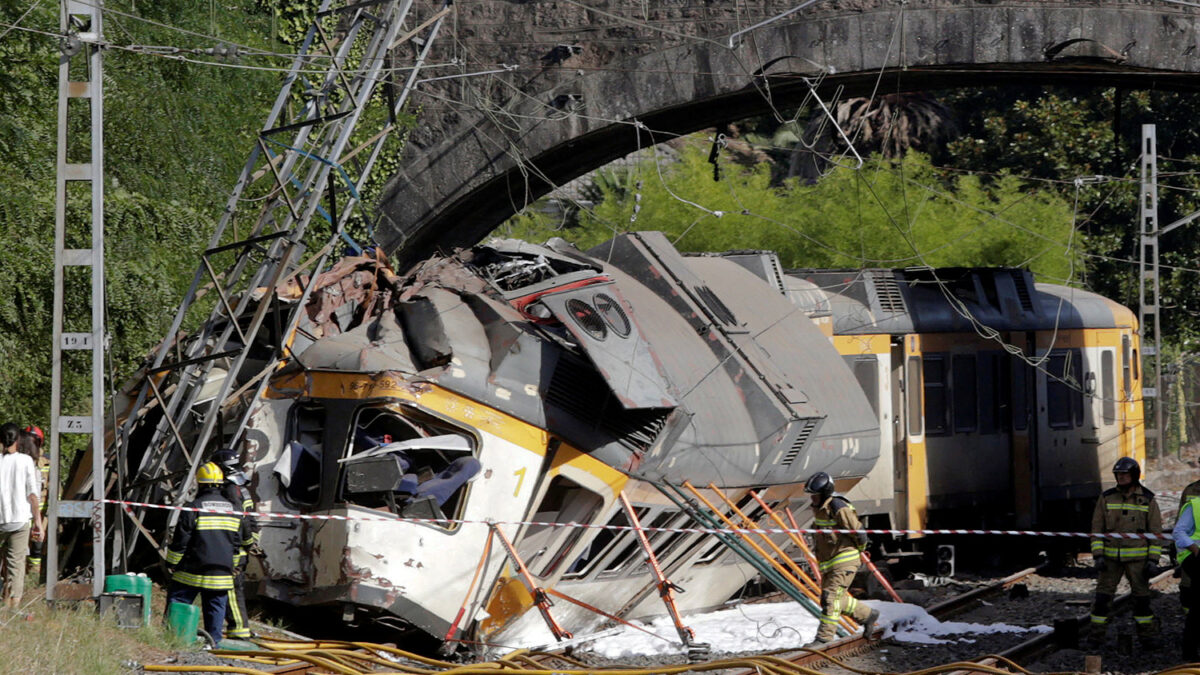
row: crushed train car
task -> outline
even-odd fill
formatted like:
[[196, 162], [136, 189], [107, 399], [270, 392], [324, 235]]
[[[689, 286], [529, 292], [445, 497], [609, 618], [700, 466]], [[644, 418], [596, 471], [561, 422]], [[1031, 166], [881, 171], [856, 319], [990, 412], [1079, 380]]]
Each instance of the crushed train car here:
[[[231, 434], [240, 449], [252, 478], [250, 488], [260, 511], [348, 518], [262, 520], [265, 557], [250, 570], [260, 594], [295, 606], [329, 608], [350, 621], [372, 620], [437, 636], [500, 642], [543, 629], [531, 595], [500, 545], [489, 545], [488, 520], [497, 521], [539, 584], [621, 617], [660, 615], [664, 607], [633, 531], [554, 526], [558, 524], [629, 525], [617, 496], [627, 494], [643, 526], [687, 527], [695, 518], [688, 502], [671, 496], [683, 483], [719, 488], [754, 520], [763, 510], [746, 494], [757, 488], [769, 505], [805, 504], [801, 483], [811, 472], [827, 470], [846, 488], [872, 471], [879, 454], [879, 427], [864, 392], [817, 323], [788, 297], [781, 278], [772, 284], [731, 257], [680, 255], [660, 233], [629, 233], [584, 253], [556, 239], [542, 246], [504, 239], [427, 260], [399, 275], [380, 256], [344, 258], [318, 279], [296, 332], [262, 331], [250, 354], [286, 348], [288, 357], [268, 377], [262, 397], [249, 397], [256, 367], [230, 374], [215, 366], [203, 386], [232, 375], [238, 390], [219, 409]], [[179, 503], [190, 455], [181, 449], [197, 429], [179, 428], [155, 447], [143, 447], [164, 418], [153, 403], [132, 410], [137, 377], [117, 402], [119, 421], [136, 420], [121, 453], [122, 492], [151, 502]], [[689, 590], [678, 598], [684, 611], [718, 606], [754, 575], [753, 567], [710, 536], [696, 532], [655, 532], [649, 543], [673, 582]], [[559, 602], [554, 615], [569, 631], [584, 632], [606, 620], [576, 605]], [[149, 532], [166, 525], [160, 514], [146, 511], [141, 522]], [[283, 302], [298, 302], [298, 282], [274, 293]], [[196, 396], [197, 420], [218, 402]], [[88, 476], [78, 473], [73, 490], [84, 486]]]

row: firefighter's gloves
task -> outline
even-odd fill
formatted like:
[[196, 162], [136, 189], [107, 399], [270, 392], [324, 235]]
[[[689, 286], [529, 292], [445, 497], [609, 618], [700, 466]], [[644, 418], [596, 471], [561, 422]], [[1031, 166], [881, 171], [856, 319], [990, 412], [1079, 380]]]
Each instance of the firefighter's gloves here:
[[247, 553], [254, 557], [261, 558], [265, 557], [265, 551], [258, 542], [254, 542], [249, 546], [247, 548]]
[[1104, 564], [1104, 556], [1102, 552], [1093, 553], [1093, 560], [1095, 568], [1102, 568]]
[[1145, 576], [1147, 580], [1152, 579], [1160, 574], [1162, 570], [1156, 562], [1147, 562], [1144, 569], [1145, 571]]

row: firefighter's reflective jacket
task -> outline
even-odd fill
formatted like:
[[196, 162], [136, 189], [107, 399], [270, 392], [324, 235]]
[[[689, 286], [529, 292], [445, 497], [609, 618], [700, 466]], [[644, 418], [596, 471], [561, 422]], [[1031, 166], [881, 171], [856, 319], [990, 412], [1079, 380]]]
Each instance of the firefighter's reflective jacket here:
[[[1092, 531], [1094, 535], [1105, 533], [1145, 533], [1162, 534], [1162, 518], [1154, 493], [1140, 485], [1134, 485], [1127, 495], [1116, 487], [1106, 490], [1097, 502], [1092, 521]], [[1092, 554], [1102, 553], [1105, 558], [1118, 561], [1149, 560], [1156, 561], [1161, 553], [1162, 541], [1158, 539], [1122, 538], [1108, 538], [1093, 536], [1091, 543]]]
[[[865, 534], [831, 532], [814, 534], [814, 553], [818, 561], [818, 568], [823, 572], [833, 568], [850, 564], [858, 564], [861, 552], [867, 543]], [[817, 529], [856, 530], [863, 528], [854, 508], [850, 502], [840, 495], [833, 495], [819, 506], [814, 508], [814, 525]]]
[[[247, 549], [259, 541], [260, 529], [256, 519], [252, 516], [242, 516], [247, 528], [234, 557], [234, 567], [240, 566], [247, 556]], [[252, 512], [256, 510], [255, 505], [248, 489], [244, 486], [229, 483], [225, 485], [223, 493], [226, 499], [237, 506], [237, 510], [244, 512]]]
[[249, 538], [248, 526], [243, 518], [233, 513], [237, 509], [222, 494], [217, 485], [202, 490], [188, 506], [202, 512], [184, 511], [179, 519], [167, 557], [167, 565], [176, 566], [171, 578], [176, 582], [208, 590], [228, 590], [233, 588], [233, 573], [234, 555], [240, 548], [242, 541]]

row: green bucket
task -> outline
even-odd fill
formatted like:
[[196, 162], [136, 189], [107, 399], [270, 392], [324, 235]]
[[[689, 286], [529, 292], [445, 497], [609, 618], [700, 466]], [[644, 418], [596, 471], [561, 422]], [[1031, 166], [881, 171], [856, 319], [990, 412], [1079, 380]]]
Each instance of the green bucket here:
[[188, 645], [195, 641], [199, 628], [201, 612], [197, 605], [173, 602], [168, 605], [167, 612], [167, 621], [170, 631]]
[[152, 601], [152, 583], [148, 576], [129, 573], [122, 575], [112, 575], [105, 577], [104, 592], [125, 592], [142, 596], [143, 625], [150, 625]]

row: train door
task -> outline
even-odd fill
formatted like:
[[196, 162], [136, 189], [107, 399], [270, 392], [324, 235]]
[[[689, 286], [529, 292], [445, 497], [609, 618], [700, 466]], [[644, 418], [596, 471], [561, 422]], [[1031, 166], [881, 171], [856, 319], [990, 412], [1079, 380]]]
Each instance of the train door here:
[[1088, 497], [1094, 498], [1097, 486], [1095, 442], [1085, 442], [1092, 436], [1085, 399], [1085, 374], [1089, 369], [1078, 335], [1060, 333], [1055, 345], [1044, 345], [1041, 354], [1044, 358], [1037, 373], [1038, 388], [1036, 461], [1037, 497], [1043, 505], [1057, 501], [1061, 506], [1042, 509], [1038, 523], [1048, 527], [1070, 527], [1076, 519], [1076, 515], [1063, 505]]
[[[1039, 505], [1035, 489], [1036, 463], [1036, 447], [1037, 425], [1033, 423], [1033, 412], [1038, 407], [1036, 371], [1020, 356], [1012, 356], [1010, 363], [1010, 396], [1007, 416], [1011, 429], [1011, 450], [1015, 527], [1031, 527], [1037, 520]], [[1024, 335], [1023, 354], [1033, 354], [1036, 346], [1032, 332]], [[1010, 337], [1010, 343], [1018, 345], [1021, 338], [1020, 334]]]
[[924, 417], [925, 413], [922, 353], [920, 335], [906, 335], [903, 344], [904, 358], [905, 432], [905, 455], [903, 464], [905, 472], [905, 513], [907, 521], [907, 529], [925, 529], [928, 509], [928, 483]]
[[1138, 341], [1137, 335], [1129, 329], [1123, 329], [1121, 341], [1121, 401], [1120, 415], [1122, 420], [1123, 436], [1121, 447], [1123, 456], [1132, 456], [1143, 465], [1145, 461], [1145, 446], [1142, 438], [1138, 433], [1138, 429], [1144, 429], [1144, 411], [1142, 403], [1142, 393]]

